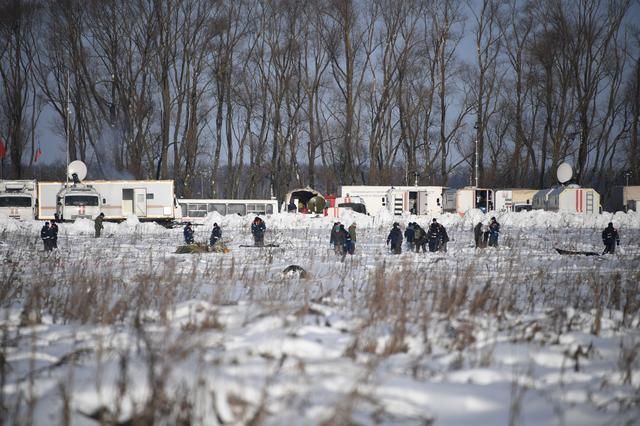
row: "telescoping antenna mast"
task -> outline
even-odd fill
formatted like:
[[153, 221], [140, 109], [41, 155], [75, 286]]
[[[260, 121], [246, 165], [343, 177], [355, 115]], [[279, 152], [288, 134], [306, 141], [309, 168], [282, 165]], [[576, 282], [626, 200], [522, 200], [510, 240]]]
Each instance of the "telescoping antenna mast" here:
[[479, 184], [478, 168], [479, 168], [478, 142], [478, 136], [479, 122], [476, 122], [474, 128], [476, 130], [475, 141], [475, 163], [474, 167], [475, 171], [475, 187], [478, 188]]
[[[65, 98], [65, 107], [66, 111], [65, 118], [65, 127], [66, 157], [67, 171], [70, 163], [69, 138], [69, 121], [70, 123], [69, 117], [70, 113], [69, 100], [69, 71], [67, 68], [66, 73]], [[65, 187], [69, 187], [69, 172], [65, 173], [66, 177]]]

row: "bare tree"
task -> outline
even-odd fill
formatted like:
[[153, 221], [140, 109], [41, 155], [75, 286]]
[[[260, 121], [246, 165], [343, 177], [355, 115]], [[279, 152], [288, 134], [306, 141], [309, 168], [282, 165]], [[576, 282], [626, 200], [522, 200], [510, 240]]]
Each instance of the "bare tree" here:
[[[460, 143], [460, 132], [463, 126], [465, 118], [472, 108], [467, 90], [460, 90], [466, 95], [461, 99], [451, 97], [455, 92], [455, 84], [465, 84], [460, 78], [460, 65], [456, 55], [457, 48], [461, 40], [462, 26], [464, 22], [464, 16], [460, 2], [456, 0], [447, 0], [433, 5], [430, 12], [432, 33], [431, 39], [436, 65], [435, 69], [438, 129], [438, 145], [437, 152], [440, 159], [439, 169], [441, 184], [446, 185], [449, 173], [452, 168], [449, 162], [450, 151], [454, 142]], [[457, 100], [457, 112], [451, 117], [449, 110]]]
[[[33, 80], [31, 76], [34, 54], [37, 47], [34, 43], [32, 35], [33, 28], [37, 25], [40, 6], [38, 1], [30, 1], [14, 0], [0, 3], [0, 61], [0, 73], [3, 105], [2, 112], [2, 122], [6, 127], [5, 131], [0, 132], [4, 136], [8, 146], [12, 169], [12, 175], [17, 178], [23, 177], [23, 159], [28, 142], [33, 140], [37, 118], [39, 114]], [[32, 144], [32, 154], [34, 149]]]

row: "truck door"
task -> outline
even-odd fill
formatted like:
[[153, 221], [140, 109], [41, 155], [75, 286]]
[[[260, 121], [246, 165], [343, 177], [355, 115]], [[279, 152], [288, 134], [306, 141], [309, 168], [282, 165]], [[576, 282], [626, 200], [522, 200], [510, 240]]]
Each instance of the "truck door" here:
[[147, 217], [147, 193], [145, 188], [135, 188], [134, 191], [134, 213], [139, 217]]
[[421, 215], [427, 215], [431, 214], [430, 210], [429, 209], [429, 195], [427, 191], [419, 191], [417, 194], [417, 209], [416, 214]]

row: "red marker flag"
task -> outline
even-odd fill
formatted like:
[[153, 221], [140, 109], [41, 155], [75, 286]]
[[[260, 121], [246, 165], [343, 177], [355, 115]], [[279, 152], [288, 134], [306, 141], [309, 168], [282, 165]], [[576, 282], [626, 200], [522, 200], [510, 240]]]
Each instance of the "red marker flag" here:
[[34, 155], [34, 162], [37, 162], [39, 158], [42, 154], [42, 152], [40, 148], [38, 148]]
[[0, 160], [5, 158], [6, 153], [6, 146], [4, 141], [0, 136]]

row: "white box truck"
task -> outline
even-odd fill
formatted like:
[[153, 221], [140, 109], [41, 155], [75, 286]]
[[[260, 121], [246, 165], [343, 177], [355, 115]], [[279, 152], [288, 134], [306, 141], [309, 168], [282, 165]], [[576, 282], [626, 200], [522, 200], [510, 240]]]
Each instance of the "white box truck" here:
[[36, 215], [37, 191], [37, 185], [35, 180], [0, 180], [0, 215], [10, 217], [19, 220], [30, 220], [35, 219]]
[[66, 190], [64, 182], [42, 182], [38, 183], [39, 193], [38, 215], [40, 219], [48, 219], [73, 220], [80, 217], [93, 218], [104, 212], [105, 220], [122, 221], [132, 214], [136, 215], [140, 221], [170, 222], [180, 216], [174, 193], [174, 180], [142, 180], [92, 181], [86, 180], [82, 184], [70, 185]]
[[85, 183], [68, 184], [64, 182], [38, 182], [38, 219], [43, 220], [57, 220], [61, 221], [65, 220], [70, 221], [80, 218], [94, 219], [101, 211], [102, 201], [98, 192], [93, 188]]

